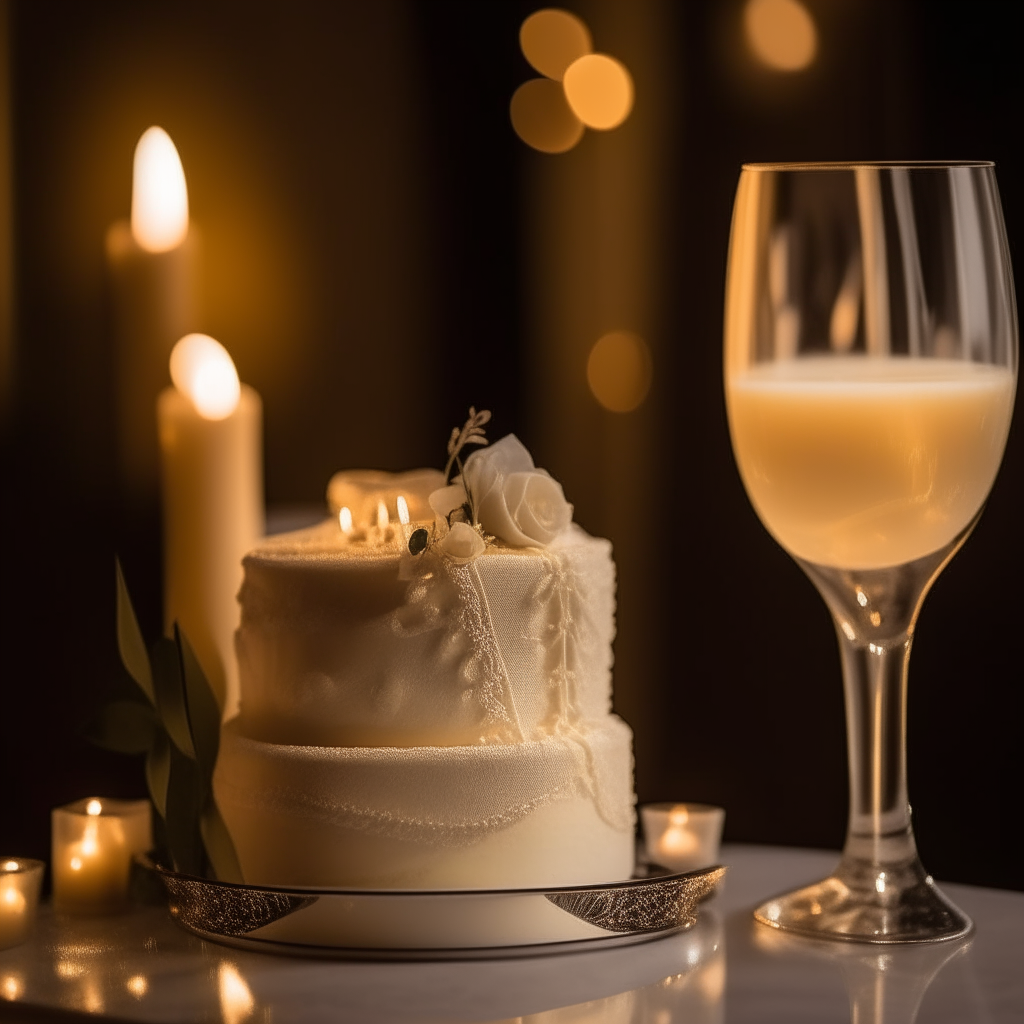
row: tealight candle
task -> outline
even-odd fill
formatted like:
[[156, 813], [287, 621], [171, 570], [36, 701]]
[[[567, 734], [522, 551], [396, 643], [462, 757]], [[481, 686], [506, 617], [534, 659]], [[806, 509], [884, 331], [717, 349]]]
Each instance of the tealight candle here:
[[40, 861], [26, 858], [1, 858], [0, 863], [0, 951], [22, 943], [27, 938], [35, 919], [43, 877], [44, 864]]
[[725, 813], [724, 809], [704, 804], [686, 804], [659, 803], [640, 806], [640, 812], [648, 861], [681, 872], [698, 870], [717, 864]]
[[133, 855], [146, 853], [152, 846], [150, 803], [145, 800], [122, 800], [89, 798], [52, 810], [52, 860], [54, 904], [58, 911], [83, 914], [115, 912], [127, 904], [129, 877]]

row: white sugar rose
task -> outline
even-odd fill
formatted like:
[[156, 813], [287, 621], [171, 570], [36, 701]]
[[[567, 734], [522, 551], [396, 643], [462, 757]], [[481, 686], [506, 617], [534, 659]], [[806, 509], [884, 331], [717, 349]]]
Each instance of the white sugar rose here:
[[463, 522], [455, 522], [450, 530], [436, 545], [437, 549], [458, 564], [472, 561], [484, 552], [486, 544], [476, 529]]
[[530, 453], [512, 433], [491, 445], [474, 452], [465, 462], [462, 482], [472, 496], [476, 517], [485, 531], [515, 547], [546, 547], [572, 523], [573, 506], [566, 501], [561, 485], [544, 470], [535, 467]]

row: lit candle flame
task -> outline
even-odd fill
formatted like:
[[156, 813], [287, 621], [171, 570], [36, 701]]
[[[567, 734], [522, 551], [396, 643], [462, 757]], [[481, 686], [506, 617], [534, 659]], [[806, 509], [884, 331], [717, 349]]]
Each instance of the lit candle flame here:
[[669, 822], [672, 827], [678, 827], [685, 826], [689, 820], [689, 812], [687, 808], [680, 806], [673, 809], [669, 815]]
[[189, 334], [179, 340], [172, 351], [170, 359], [170, 373], [176, 388], [190, 399], [200, 416], [210, 420], [224, 419], [236, 410], [240, 397], [240, 382], [233, 362], [226, 349], [211, 337], [201, 334]]
[[86, 813], [91, 816], [99, 816], [102, 812], [102, 805], [100, 801], [92, 798], [87, 804], [86, 809]]
[[188, 232], [189, 220], [187, 188], [181, 160], [169, 135], [161, 128], [154, 126], [143, 133], [136, 147], [134, 157], [131, 220], [132, 235], [141, 248], [150, 252], [165, 252], [181, 244]]
[[385, 504], [382, 500], [379, 500], [377, 510], [377, 525], [379, 529], [383, 530], [388, 527], [390, 520], [388, 510]]
[[402, 525], [408, 525], [410, 521], [410, 516], [407, 502], [404, 496], [399, 495], [397, 499], [397, 509], [399, 520]]
[[4, 871], [10, 871], [14, 872], [19, 870], [20, 866], [19, 862], [15, 860], [11, 860], [4, 862], [3, 867]]
[[351, 510], [346, 506], [342, 506], [339, 512], [339, 524], [343, 533], [347, 535], [352, 531], [353, 525], [353, 519]]

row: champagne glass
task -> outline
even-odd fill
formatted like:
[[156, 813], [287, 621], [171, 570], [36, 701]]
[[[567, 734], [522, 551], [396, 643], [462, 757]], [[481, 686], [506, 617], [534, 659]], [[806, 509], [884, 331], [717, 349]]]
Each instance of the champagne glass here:
[[1018, 336], [1011, 269], [993, 165], [983, 162], [750, 165], [742, 169], [735, 203], [729, 252], [725, 328], [725, 387], [733, 451], [748, 495], [763, 524], [812, 579], [831, 611], [839, 641], [844, 677], [850, 795], [848, 832], [840, 864], [829, 879], [766, 902], [754, 914], [765, 925], [815, 936], [888, 943], [954, 939], [971, 931], [971, 921], [938, 890], [918, 859], [907, 798], [905, 741], [907, 669], [916, 618], [929, 587], [974, 527], [999, 467], [1011, 419], [1016, 383]]

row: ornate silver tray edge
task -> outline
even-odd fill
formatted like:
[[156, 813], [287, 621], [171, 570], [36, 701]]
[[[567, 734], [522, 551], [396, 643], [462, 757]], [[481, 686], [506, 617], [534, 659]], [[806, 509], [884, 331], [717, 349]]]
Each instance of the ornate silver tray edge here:
[[689, 873], [659, 873], [610, 883], [548, 888], [496, 890], [371, 890], [265, 886], [223, 882], [181, 874], [148, 860], [144, 862], [160, 879], [168, 893], [170, 912], [183, 927], [205, 939], [245, 949], [310, 957], [357, 959], [474, 959], [540, 955], [645, 942], [693, 926], [698, 903], [712, 895], [726, 870], [721, 865]]

